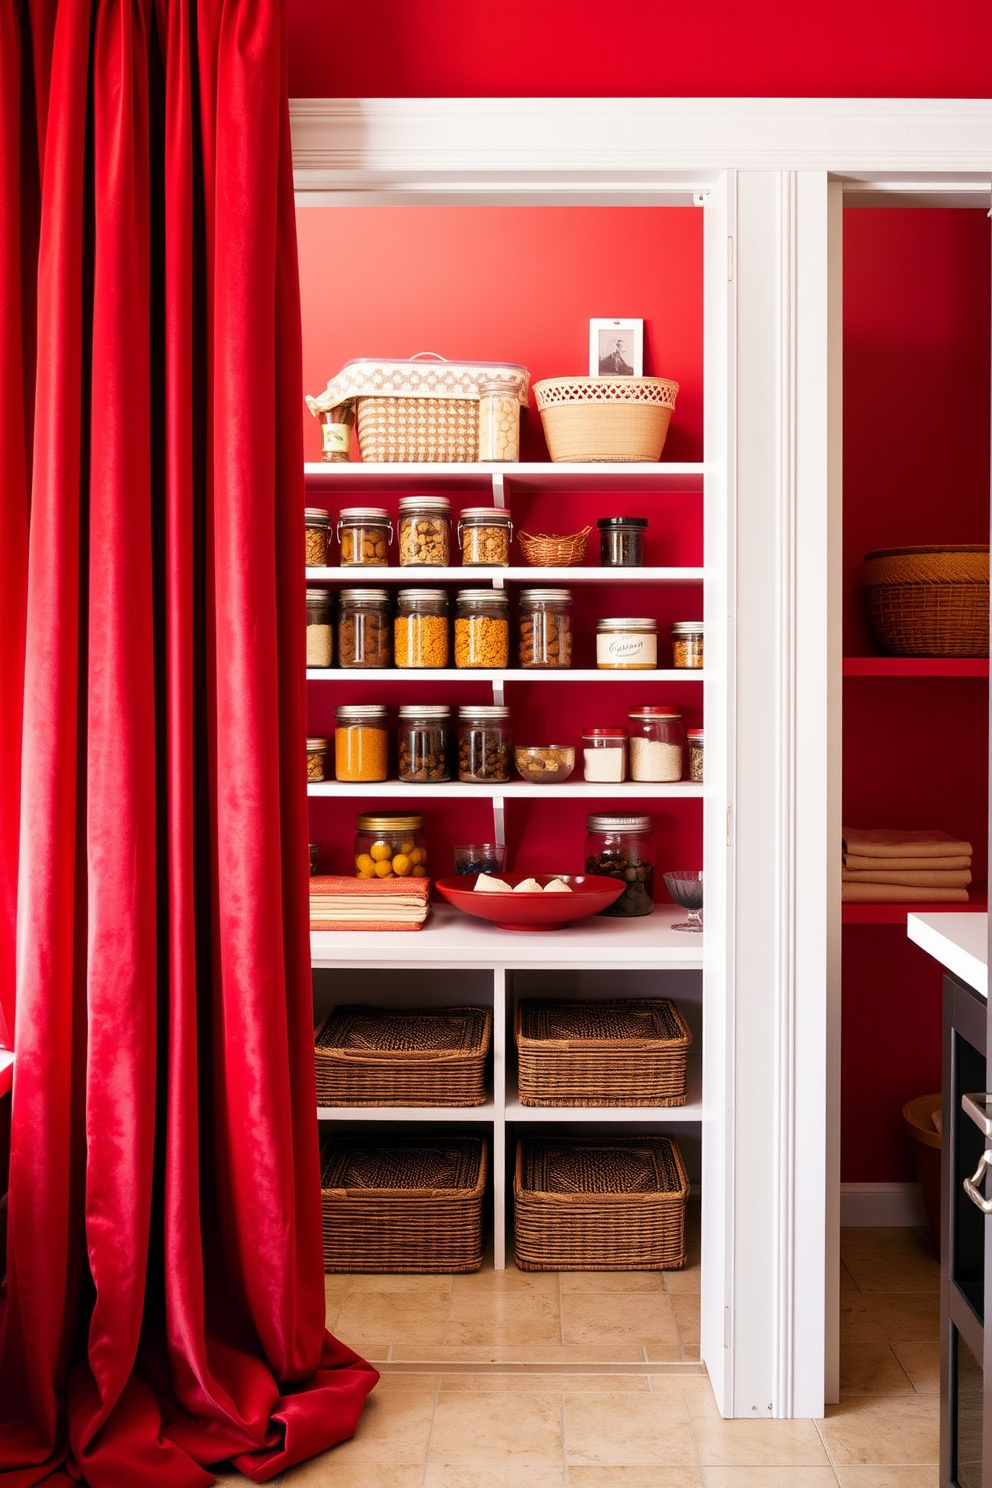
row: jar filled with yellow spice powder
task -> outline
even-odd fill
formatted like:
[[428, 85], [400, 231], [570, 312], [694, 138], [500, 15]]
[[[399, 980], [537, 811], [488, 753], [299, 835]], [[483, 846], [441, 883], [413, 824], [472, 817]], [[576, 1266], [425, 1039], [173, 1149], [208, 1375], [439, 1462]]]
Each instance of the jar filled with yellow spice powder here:
[[398, 668], [445, 668], [449, 658], [448, 625], [448, 600], [444, 589], [400, 589], [397, 598], [397, 612], [394, 623], [394, 662]]
[[508, 666], [509, 650], [509, 623], [508, 598], [504, 590], [467, 589], [458, 591], [456, 602], [455, 637], [455, 663], [457, 668], [503, 669]]
[[337, 780], [344, 782], [380, 782], [386, 780], [388, 774], [387, 725], [388, 711], [385, 705], [341, 705], [336, 708], [335, 763]]

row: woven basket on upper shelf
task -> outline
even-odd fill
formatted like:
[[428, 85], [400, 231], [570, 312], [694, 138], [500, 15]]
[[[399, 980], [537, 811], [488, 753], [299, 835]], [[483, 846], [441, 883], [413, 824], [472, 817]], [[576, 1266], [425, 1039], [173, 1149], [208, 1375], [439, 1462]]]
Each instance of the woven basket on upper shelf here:
[[326, 1271], [381, 1273], [446, 1274], [479, 1270], [482, 1260], [482, 1203], [486, 1185], [486, 1145], [481, 1138], [426, 1137], [418, 1139], [329, 1138], [322, 1149], [321, 1174], [324, 1267]]
[[523, 1270], [621, 1270], [681, 1268], [685, 1263], [685, 1209], [690, 1186], [677, 1144], [668, 1137], [571, 1138], [532, 1138], [518, 1142], [514, 1182], [514, 1244], [516, 1265]]
[[660, 460], [680, 384], [671, 380], [652, 377], [573, 377], [541, 380], [532, 385], [552, 460], [556, 462], [647, 462]]
[[520, 1103], [530, 1106], [684, 1106], [687, 1087], [687, 1059], [692, 1033], [671, 1000], [645, 998], [592, 1001], [522, 1000], [514, 1013]]
[[927, 546], [879, 550], [866, 554], [863, 581], [869, 618], [881, 649], [894, 655], [948, 657], [983, 657], [989, 655], [989, 546]]
[[526, 564], [532, 566], [574, 566], [582, 563], [586, 553], [588, 536], [592, 527], [588, 525], [579, 532], [571, 535], [529, 534], [523, 531], [517, 531], [517, 538]]
[[490, 1008], [465, 1006], [412, 1009], [342, 1006], [330, 1011], [314, 1035], [318, 1105], [325, 1106], [467, 1106], [483, 1104], [486, 1099], [486, 1062], [491, 1038], [492, 1016]]

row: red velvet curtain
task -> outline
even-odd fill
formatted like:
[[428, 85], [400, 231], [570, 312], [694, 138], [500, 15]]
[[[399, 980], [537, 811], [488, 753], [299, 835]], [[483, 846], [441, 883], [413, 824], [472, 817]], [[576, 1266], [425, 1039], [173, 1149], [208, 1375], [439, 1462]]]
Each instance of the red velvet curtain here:
[[0, 1003], [15, 1049], [6, 1294], [0, 1314], [0, 1480], [20, 1486], [82, 1479], [97, 1488], [209, 1484], [224, 1459], [258, 1482], [352, 1434], [376, 1372], [325, 1333], [307, 923], [300, 338], [283, 8], [278, 0], [4, 0], [0, 23]]

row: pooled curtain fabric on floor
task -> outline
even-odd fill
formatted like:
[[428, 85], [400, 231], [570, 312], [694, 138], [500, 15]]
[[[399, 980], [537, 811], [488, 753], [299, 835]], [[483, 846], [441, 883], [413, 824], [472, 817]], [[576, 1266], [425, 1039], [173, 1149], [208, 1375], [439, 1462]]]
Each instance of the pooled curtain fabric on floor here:
[[259, 1482], [351, 1435], [377, 1373], [325, 1333], [307, 925], [300, 339], [282, 5], [273, 0], [3, 0], [0, 4], [0, 624], [0, 1002], [16, 1050], [6, 1286], [0, 1312], [0, 1481], [18, 1486], [83, 1480], [96, 1488], [207, 1485], [223, 1460]]

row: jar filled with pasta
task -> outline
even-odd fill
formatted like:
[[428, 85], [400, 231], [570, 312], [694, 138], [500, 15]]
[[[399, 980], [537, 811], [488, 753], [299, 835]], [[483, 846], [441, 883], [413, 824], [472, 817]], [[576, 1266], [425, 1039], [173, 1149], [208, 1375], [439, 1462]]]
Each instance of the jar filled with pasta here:
[[458, 591], [456, 601], [455, 636], [455, 665], [459, 668], [502, 669], [508, 667], [509, 651], [509, 621], [508, 598], [504, 590], [469, 589]]
[[360, 704], [356, 705], [340, 705], [335, 710], [336, 723], [335, 738], [335, 765], [337, 780], [347, 782], [379, 782], [387, 779], [388, 770], [387, 727], [388, 711], [385, 705]]
[[448, 600], [444, 589], [402, 589], [397, 596], [397, 612], [394, 624], [394, 657], [396, 666], [404, 668], [442, 668], [447, 666], [449, 657], [448, 636]]

